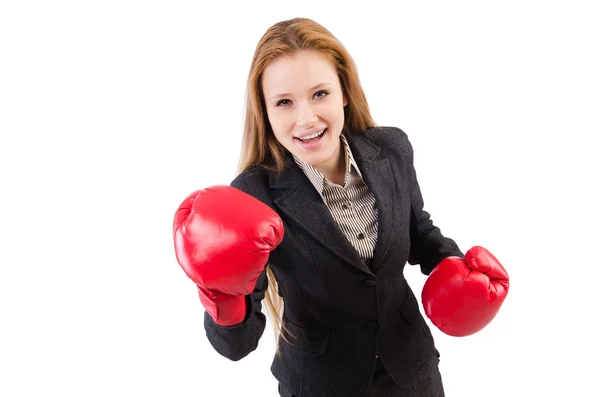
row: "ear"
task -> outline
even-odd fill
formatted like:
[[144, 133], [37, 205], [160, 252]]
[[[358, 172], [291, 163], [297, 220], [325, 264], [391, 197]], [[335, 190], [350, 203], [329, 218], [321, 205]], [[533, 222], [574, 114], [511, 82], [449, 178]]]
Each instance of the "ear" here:
[[345, 95], [343, 97], [343, 107], [346, 107], [348, 103], [348, 101]]

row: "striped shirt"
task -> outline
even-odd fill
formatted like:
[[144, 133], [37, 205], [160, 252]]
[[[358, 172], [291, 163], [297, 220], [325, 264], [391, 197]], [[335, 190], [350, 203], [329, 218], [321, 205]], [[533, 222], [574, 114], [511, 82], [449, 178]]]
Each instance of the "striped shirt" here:
[[320, 195], [340, 229], [357, 251], [360, 257], [367, 262], [372, 258], [376, 243], [378, 226], [377, 219], [377, 210], [374, 196], [364, 181], [345, 137], [340, 134], [340, 139], [345, 152], [346, 171], [345, 176], [344, 187], [331, 182], [312, 166], [299, 160], [295, 155], [294, 158], [295, 162], [303, 171]]

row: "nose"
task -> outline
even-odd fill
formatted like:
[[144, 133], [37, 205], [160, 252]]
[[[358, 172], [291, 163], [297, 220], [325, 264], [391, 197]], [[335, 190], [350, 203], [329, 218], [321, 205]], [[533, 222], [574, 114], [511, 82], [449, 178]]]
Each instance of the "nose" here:
[[317, 121], [317, 116], [309, 104], [304, 104], [306, 105], [301, 105], [297, 107], [298, 111], [297, 112], [297, 118], [296, 122], [297, 126], [303, 128], [307, 128]]

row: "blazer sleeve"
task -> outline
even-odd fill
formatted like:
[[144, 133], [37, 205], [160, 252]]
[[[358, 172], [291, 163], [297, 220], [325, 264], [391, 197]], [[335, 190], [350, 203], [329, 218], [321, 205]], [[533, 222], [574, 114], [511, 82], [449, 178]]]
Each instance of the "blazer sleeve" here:
[[409, 168], [410, 172], [411, 200], [411, 208], [410, 229], [411, 245], [408, 262], [412, 265], [420, 265], [422, 274], [429, 275], [434, 268], [443, 259], [450, 256], [456, 256], [464, 258], [464, 255], [454, 240], [443, 235], [438, 227], [433, 224], [430, 214], [424, 210], [424, 203], [417, 177], [414, 165], [414, 155], [412, 145], [407, 138]]
[[230, 326], [222, 326], [216, 323], [210, 315], [205, 311], [204, 316], [204, 325], [207, 337], [214, 349], [223, 356], [233, 361], [238, 361], [246, 356], [257, 348], [260, 339], [264, 332], [266, 322], [266, 318], [262, 311], [262, 301], [265, 295], [268, 285], [268, 280], [265, 268], [258, 279], [252, 294], [246, 296], [246, 316], [242, 323]]
[[[268, 285], [267, 269], [265, 268], [258, 279], [252, 294], [246, 296], [246, 315], [244, 319], [241, 323], [230, 326], [222, 326], [216, 323], [212, 317], [205, 311], [204, 316], [204, 325], [207, 337], [214, 349], [223, 356], [233, 361], [238, 361], [246, 356], [257, 348], [260, 339], [264, 332], [266, 322], [266, 318], [262, 311], [262, 304]], [[250, 194], [238, 177], [231, 184], [231, 186]]]

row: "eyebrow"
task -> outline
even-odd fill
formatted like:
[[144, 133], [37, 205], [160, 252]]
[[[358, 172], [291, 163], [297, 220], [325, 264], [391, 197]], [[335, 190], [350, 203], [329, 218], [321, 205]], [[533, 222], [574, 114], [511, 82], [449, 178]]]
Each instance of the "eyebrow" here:
[[[310, 91], [329, 85], [333, 84], [329, 82], [325, 82], [316, 85], [308, 90]], [[282, 97], [286, 96], [290, 96], [292, 94], [287, 93], [283, 93], [270, 97], [269, 99], [271, 100]]]

